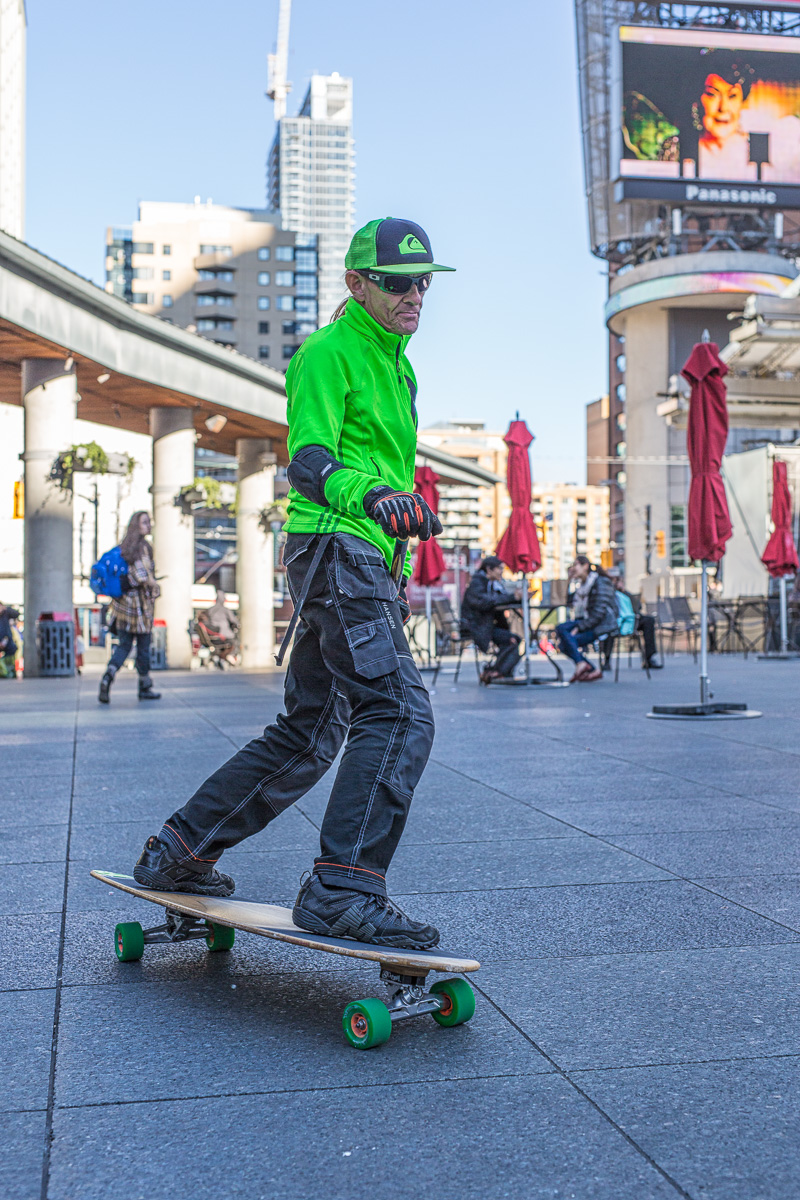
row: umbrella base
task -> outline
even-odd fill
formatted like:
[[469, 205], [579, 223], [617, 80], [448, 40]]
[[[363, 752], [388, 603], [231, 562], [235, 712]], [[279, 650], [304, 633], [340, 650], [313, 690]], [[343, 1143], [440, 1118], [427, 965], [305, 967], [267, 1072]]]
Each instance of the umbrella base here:
[[570, 687], [569, 682], [556, 679], [541, 677], [532, 677], [527, 679], [523, 676], [517, 677], [502, 677], [492, 680], [490, 686], [500, 685], [554, 687]]
[[760, 711], [748, 709], [747, 703], [727, 702], [710, 702], [706, 703], [692, 703], [672, 705], [655, 705], [646, 717], [657, 719], [751, 719], [762, 715]]
[[787, 661], [800, 659], [800, 652], [785, 651], [787, 652], [776, 651], [772, 652], [767, 652], [757, 655], [758, 660], [774, 660]]

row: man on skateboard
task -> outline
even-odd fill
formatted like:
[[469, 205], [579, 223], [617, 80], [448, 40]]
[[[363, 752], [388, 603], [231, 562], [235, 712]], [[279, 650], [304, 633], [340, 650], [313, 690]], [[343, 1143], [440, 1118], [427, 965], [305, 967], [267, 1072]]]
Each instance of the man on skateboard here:
[[349, 297], [330, 324], [310, 336], [292, 359], [287, 374], [290, 496], [284, 562], [299, 624], [285, 680], [285, 713], [214, 773], [147, 843], [133, 873], [140, 886], [223, 897], [234, 893], [234, 881], [215, 867], [223, 851], [259, 831], [318, 782], [347, 740], [321, 829], [321, 848], [310, 877], [302, 884], [293, 912], [294, 923], [308, 931], [383, 945], [424, 949], [438, 944], [438, 930], [409, 916], [386, 896], [385, 875], [403, 831], [413, 793], [431, 750], [434, 728], [430, 701], [403, 634], [405, 579], [398, 589], [389, 571], [398, 542], [415, 536], [425, 540], [442, 531], [440, 522], [413, 488], [417, 425], [415, 376], [404, 350], [418, 326], [424, 295], [435, 272], [453, 270], [434, 263], [428, 235], [414, 222], [391, 218], [373, 221], [355, 234], [345, 260]]

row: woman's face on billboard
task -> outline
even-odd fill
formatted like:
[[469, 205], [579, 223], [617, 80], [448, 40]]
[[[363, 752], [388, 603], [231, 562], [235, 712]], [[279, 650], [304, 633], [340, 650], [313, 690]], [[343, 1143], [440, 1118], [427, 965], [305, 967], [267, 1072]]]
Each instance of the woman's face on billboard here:
[[703, 126], [706, 133], [710, 138], [719, 143], [723, 142], [733, 134], [739, 132], [739, 122], [743, 100], [743, 90], [740, 83], [731, 84], [719, 75], [712, 73], [707, 78], [701, 99], [703, 108]]

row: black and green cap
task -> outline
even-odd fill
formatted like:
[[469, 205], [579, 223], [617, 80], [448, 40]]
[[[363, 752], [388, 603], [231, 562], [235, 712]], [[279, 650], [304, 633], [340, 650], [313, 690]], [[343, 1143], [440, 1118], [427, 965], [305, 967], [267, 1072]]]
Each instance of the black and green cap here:
[[372, 221], [354, 234], [345, 259], [345, 267], [349, 270], [378, 270], [386, 274], [418, 275], [434, 272], [452, 271], [456, 269], [435, 264], [429, 238], [425, 232], [418, 224], [404, 219], [388, 218]]

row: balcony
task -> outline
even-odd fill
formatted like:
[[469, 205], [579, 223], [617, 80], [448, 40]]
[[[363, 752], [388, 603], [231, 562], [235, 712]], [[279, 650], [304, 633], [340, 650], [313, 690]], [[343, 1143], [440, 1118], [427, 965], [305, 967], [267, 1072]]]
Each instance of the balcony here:
[[233, 271], [237, 269], [233, 256], [218, 252], [194, 256], [193, 265], [196, 270], [206, 269], [221, 268]]

